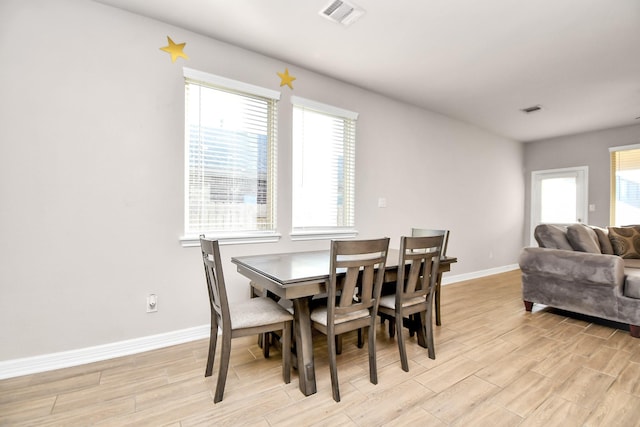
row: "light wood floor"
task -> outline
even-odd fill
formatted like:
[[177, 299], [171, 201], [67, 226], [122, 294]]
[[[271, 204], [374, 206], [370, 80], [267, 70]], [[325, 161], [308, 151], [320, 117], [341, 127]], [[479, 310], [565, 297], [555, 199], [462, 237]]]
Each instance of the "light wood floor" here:
[[359, 350], [355, 345], [355, 335], [345, 337], [343, 353], [337, 357], [342, 402], [336, 403], [332, 400], [324, 337], [317, 336], [315, 352], [318, 393], [306, 398], [299, 391], [296, 371], [288, 385], [281, 381], [280, 353], [274, 349], [271, 358], [263, 359], [254, 337], [234, 340], [224, 401], [212, 404], [216, 376], [204, 379], [207, 341], [203, 340], [147, 353], [56, 371], [0, 381], [0, 425], [114, 425], [184, 426], [203, 425], [302, 426], [454, 425], [467, 426], [640, 426], [640, 339], [631, 338], [626, 331], [558, 314], [547, 308], [536, 308], [533, 313], [525, 313], [522, 303], [519, 271], [515, 271], [443, 287], [443, 325], [436, 328], [436, 360], [428, 359], [426, 349], [418, 347], [414, 338], [408, 341], [410, 372], [401, 371], [396, 342], [390, 339], [384, 326], [378, 327], [378, 385], [369, 383], [366, 347]]

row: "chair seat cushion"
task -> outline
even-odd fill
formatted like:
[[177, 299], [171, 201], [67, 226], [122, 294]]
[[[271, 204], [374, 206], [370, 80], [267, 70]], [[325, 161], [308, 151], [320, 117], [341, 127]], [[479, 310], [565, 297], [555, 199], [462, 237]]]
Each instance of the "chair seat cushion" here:
[[288, 311], [270, 298], [263, 297], [259, 297], [230, 305], [230, 313], [232, 329], [237, 329], [254, 327], [281, 322], [292, 321], [294, 317]]
[[[391, 309], [395, 309], [395, 294], [381, 296], [379, 306]], [[414, 297], [403, 301], [403, 307], [407, 307], [425, 302], [425, 297]]]
[[[337, 315], [335, 323], [337, 324], [345, 322], [362, 318], [368, 317], [370, 313], [368, 309], [365, 309], [356, 311], [343, 315]], [[327, 326], [327, 306], [323, 306], [313, 310], [310, 316], [312, 321]]]

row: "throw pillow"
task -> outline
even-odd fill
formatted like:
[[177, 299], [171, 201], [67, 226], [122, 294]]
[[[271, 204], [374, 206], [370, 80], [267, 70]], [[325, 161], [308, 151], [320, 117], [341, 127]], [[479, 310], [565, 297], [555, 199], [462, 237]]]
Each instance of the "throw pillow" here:
[[566, 230], [564, 227], [548, 224], [539, 224], [534, 231], [534, 236], [540, 247], [547, 248], [570, 250], [574, 250], [567, 239]]
[[635, 226], [633, 227], [608, 227], [609, 237], [615, 254], [623, 258], [632, 259], [640, 258], [640, 227]]
[[602, 254], [614, 255], [613, 247], [609, 238], [608, 230], [606, 228], [602, 228], [594, 226], [591, 226], [596, 233], [600, 246]]
[[573, 249], [576, 251], [600, 254], [602, 253], [596, 232], [591, 228], [583, 224], [572, 224], [567, 227], [567, 238]]

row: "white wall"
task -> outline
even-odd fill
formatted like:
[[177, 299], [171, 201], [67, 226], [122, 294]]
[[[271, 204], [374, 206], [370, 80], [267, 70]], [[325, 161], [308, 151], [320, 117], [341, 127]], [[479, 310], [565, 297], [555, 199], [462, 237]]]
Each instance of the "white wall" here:
[[[278, 244], [222, 246], [222, 258], [247, 254], [328, 248], [328, 241], [290, 242], [290, 96], [294, 94], [358, 112], [356, 224], [361, 237], [391, 236], [393, 244], [413, 226], [451, 228], [450, 253], [460, 257], [450, 276], [478, 272], [515, 263], [522, 243], [524, 191], [521, 144], [437, 114], [407, 105], [286, 63], [213, 40], [188, 31], [85, 0], [1, 0], [0, 5], [0, 245], [0, 361], [81, 348], [204, 325], [210, 321], [199, 248], [182, 248], [178, 240], [183, 230], [183, 66], [282, 91], [279, 107], [279, 230], [284, 236]], [[233, 290], [232, 299], [248, 297], [248, 285], [227, 260], [225, 272]], [[190, 59], [172, 63], [168, 54], [158, 49], [167, 44], [166, 35], [185, 46]], [[280, 87], [277, 73], [287, 67], [296, 78], [293, 91]], [[159, 313], [145, 313], [145, 296], [152, 292], [159, 295]], [[388, 208], [377, 208], [377, 197], [387, 197]]]
[[589, 213], [588, 224], [604, 227], [610, 225], [610, 155], [609, 148], [628, 145], [640, 144], [640, 125], [634, 125], [572, 135], [537, 141], [524, 144], [525, 195], [526, 193], [525, 206], [526, 217], [525, 226], [525, 232], [529, 237], [531, 196], [531, 172], [542, 170], [584, 166], [588, 167], [589, 188], [588, 203], [595, 205], [595, 211]]

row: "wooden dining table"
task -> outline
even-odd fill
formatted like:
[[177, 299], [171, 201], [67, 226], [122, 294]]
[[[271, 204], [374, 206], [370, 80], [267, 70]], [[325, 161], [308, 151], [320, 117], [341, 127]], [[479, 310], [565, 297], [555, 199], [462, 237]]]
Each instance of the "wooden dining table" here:
[[[297, 364], [300, 390], [306, 396], [316, 393], [316, 386], [311, 323], [310, 316], [310, 301], [313, 296], [325, 293], [330, 273], [330, 250], [301, 252], [232, 257], [231, 262], [236, 264], [238, 272], [249, 279], [257, 294], [263, 294], [266, 290], [280, 298], [292, 301], [294, 311]], [[395, 282], [397, 275], [399, 251], [391, 248], [387, 255], [384, 283]], [[441, 258], [435, 298], [437, 324], [439, 324], [439, 297], [442, 273], [449, 271], [451, 264], [457, 262], [457, 258], [448, 256]]]

